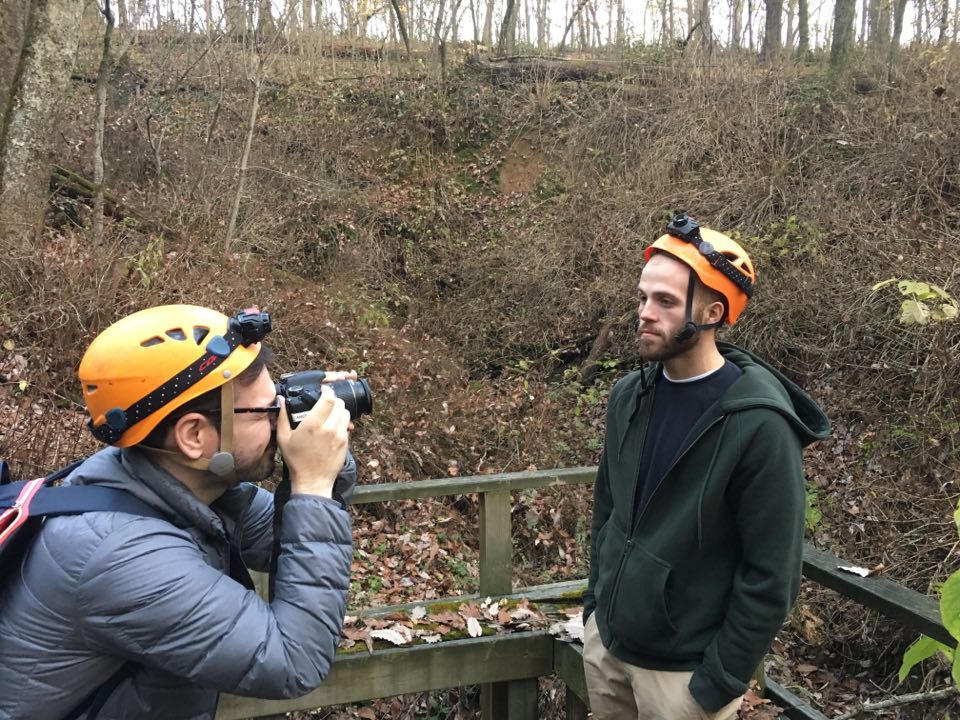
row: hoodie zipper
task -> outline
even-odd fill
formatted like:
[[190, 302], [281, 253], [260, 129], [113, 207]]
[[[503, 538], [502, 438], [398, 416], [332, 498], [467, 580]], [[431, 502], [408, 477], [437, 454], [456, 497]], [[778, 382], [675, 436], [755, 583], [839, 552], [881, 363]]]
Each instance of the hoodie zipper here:
[[[631, 532], [631, 539], [636, 536], [639, 525], [641, 520], [645, 514], [652, 501], [654, 496], [661, 486], [664, 480], [674, 468], [685, 456], [700, 440], [707, 432], [724, 419], [727, 415], [719, 415], [710, 422], [683, 450], [663, 474], [658, 483], [651, 493], [645, 505], [635, 519]], [[636, 483], [637, 487], [634, 492], [634, 504], [636, 501], [636, 495], [639, 485], [639, 462]]]
[[[614, 583], [610, 595], [611, 601], [607, 608], [606, 615], [607, 626], [611, 625], [611, 617], [613, 608], [621, 582], [623, 570], [626, 560], [636, 542], [635, 538], [641, 520], [661, 485], [663, 480], [689, 451], [708, 431], [724, 419], [727, 415], [720, 415], [715, 418], [684, 448], [664, 474], [661, 480], [651, 493], [646, 504], [635, 519], [632, 530], [626, 541], [617, 569]], [[638, 460], [638, 466], [633, 499], [636, 508], [636, 495], [639, 489], [639, 477], [640, 469]], [[641, 444], [640, 454], [642, 454], [646, 439], [646, 424], [644, 430], [644, 438]]]

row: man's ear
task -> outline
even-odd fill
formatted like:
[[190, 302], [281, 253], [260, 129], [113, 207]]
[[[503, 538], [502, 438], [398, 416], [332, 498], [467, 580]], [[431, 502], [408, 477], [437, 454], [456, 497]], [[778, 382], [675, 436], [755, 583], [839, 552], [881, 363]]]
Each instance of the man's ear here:
[[216, 428], [209, 418], [201, 413], [191, 412], [179, 418], [171, 430], [168, 439], [168, 445], [172, 445], [171, 449], [176, 449], [190, 459], [197, 459], [207, 456], [212, 443], [215, 450], [219, 442], [219, 434]]
[[726, 309], [723, 303], [719, 301], [708, 303], [704, 310], [704, 324], [711, 324], [720, 323], [724, 317]]

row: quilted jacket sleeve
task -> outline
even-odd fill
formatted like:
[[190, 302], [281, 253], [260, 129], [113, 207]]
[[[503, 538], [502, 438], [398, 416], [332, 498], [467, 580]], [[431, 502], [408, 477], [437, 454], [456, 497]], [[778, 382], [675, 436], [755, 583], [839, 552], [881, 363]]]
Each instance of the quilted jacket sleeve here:
[[[273, 495], [262, 488], [257, 488], [242, 518], [242, 554], [248, 569], [266, 573], [269, 568], [270, 554], [272, 550], [273, 526], [272, 520], [274, 504]], [[356, 460], [348, 449], [344, 464], [335, 481], [333, 497], [347, 508], [354, 493], [358, 475]]]
[[[90, 647], [107, 654], [132, 658], [200, 684], [233, 693], [268, 698], [296, 697], [317, 688], [329, 671], [339, 638], [346, 606], [352, 550], [350, 518], [339, 503], [315, 496], [293, 495], [285, 507], [274, 601], [269, 604], [205, 562], [199, 549], [187, 534], [164, 522], [145, 518], [129, 522], [105, 538], [84, 568], [78, 592], [75, 619]], [[249, 509], [260, 517], [259, 504], [264, 500], [259, 493]]]

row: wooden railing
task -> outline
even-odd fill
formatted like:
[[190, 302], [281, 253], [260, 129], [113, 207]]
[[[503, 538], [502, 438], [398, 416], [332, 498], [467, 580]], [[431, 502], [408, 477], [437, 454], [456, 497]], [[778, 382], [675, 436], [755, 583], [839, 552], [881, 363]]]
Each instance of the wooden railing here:
[[[222, 696], [216, 720], [231, 720], [280, 716], [288, 712], [467, 685], [481, 685], [484, 720], [537, 720], [537, 678], [554, 674], [567, 685], [567, 720], [584, 720], [589, 707], [580, 646], [562, 642], [541, 631], [467, 639], [375, 651], [371, 653], [339, 653], [328, 677], [318, 690], [298, 699], [281, 701]], [[550, 486], [591, 484], [595, 479], [596, 467], [496, 474], [357, 487], [353, 505], [474, 494], [479, 495], [479, 595], [458, 597], [459, 601], [479, 597], [526, 597], [535, 602], [568, 597], [586, 588], [585, 580], [514, 590], [513, 583], [511, 518], [512, 492]], [[940, 620], [937, 601], [881, 577], [862, 578], [838, 569], [844, 562], [807, 544], [804, 550], [803, 577], [836, 591], [901, 623], [906, 627], [952, 645], [953, 640]], [[790, 720], [827, 720], [824, 715], [767, 677], [767, 693]], [[416, 604], [450, 603], [451, 599]]]

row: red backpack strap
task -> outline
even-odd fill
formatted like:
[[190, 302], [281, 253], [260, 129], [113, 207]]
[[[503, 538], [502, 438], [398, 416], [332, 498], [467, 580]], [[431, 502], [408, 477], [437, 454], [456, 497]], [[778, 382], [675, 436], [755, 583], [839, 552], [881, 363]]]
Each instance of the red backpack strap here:
[[5, 510], [0, 515], [0, 545], [13, 535], [19, 527], [25, 523], [30, 516], [30, 504], [34, 497], [45, 484], [45, 478], [41, 478], [25, 482], [22, 489], [13, 505]]

